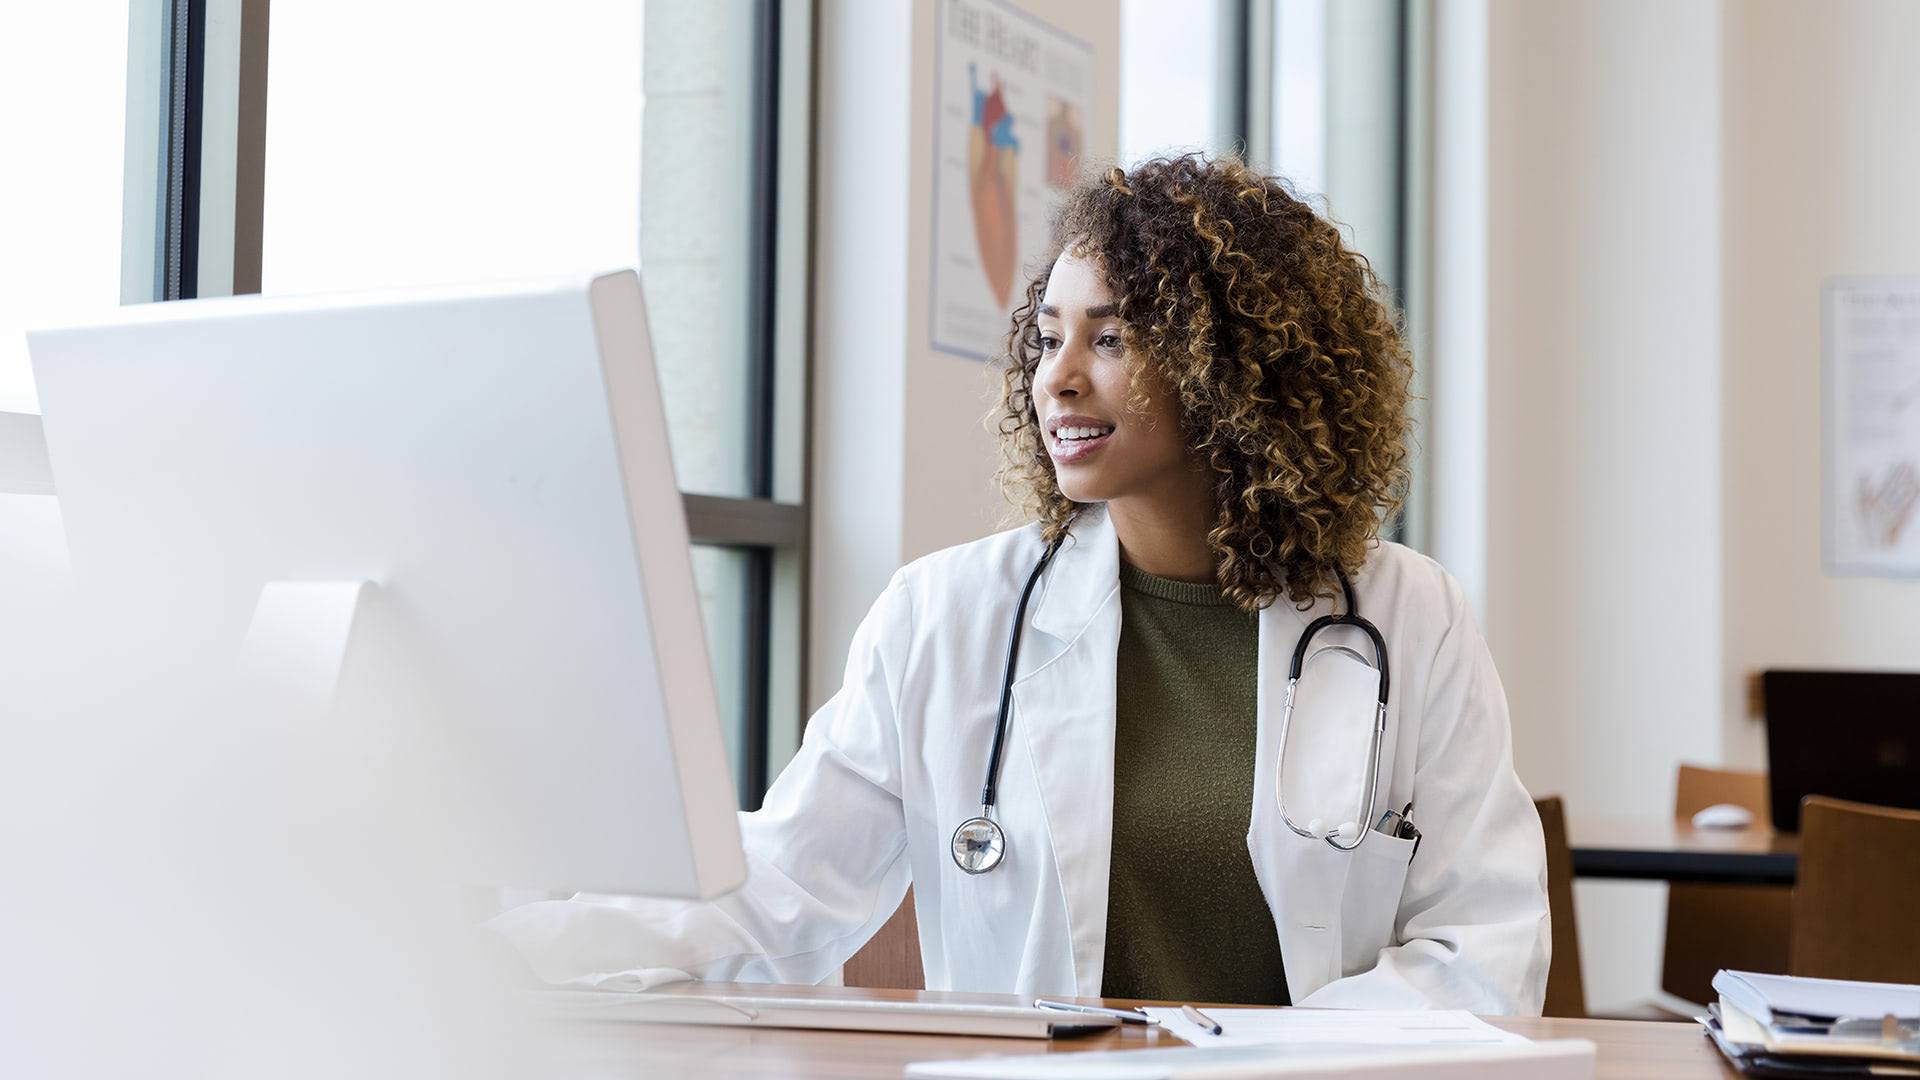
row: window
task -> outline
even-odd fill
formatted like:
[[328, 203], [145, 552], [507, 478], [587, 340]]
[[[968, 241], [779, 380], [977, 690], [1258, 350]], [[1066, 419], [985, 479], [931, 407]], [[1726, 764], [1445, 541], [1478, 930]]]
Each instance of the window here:
[[1428, 532], [1427, 468], [1420, 441], [1428, 418], [1426, 346], [1429, 300], [1425, 235], [1427, 215], [1425, 89], [1431, 0], [1272, 0], [1269, 14], [1249, 21], [1248, 95], [1251, 102], [1248, 144], [1307, 195], [1325, 198], [1325, 209], [1344, 227], [1354, 248], [1363, 253], [1404, 313], [1404, 331], [1415, 358], [1411, 483], [1401, 515], [1387, 525], [1388, 536], [1424, 550]]
[[[171, 0], [145, 57], [137, 24], [132, 66], [183, 75], [160, 132], [127, 155], [127, 195], [162, 207], [155, 221], [129, 223], [127, 244], [156, 269], [129, 300], [256, 291], [283, 293], [575, 274], [640, 266], [677, 471], [695, 543], [693, 563], [743, 805], [758, 806], [768, 780], [797, 746], [802, 698], [798, 652], [804, 558], [805, 240], [811, 5], [767, 0], [691, 4], [654, 0], [582, 0], [534, 9], [504, 0], [423, 0], [398, 6], [367, 0], [278, 0], [234, 0]], [[165, 166], [152, 178], [135, 166], [149, 157]]]
[[1232, 51], [1227, 29], [1233, 25], [1216, 6], [1197, 5], [1188, 0], [1124, 0], [1121, 5], [1120, 160], [1124, 166], [1160, 154], [1202, 150], [1216, 152], [1232, 143], [1237, 133], [1227, 131], [1222, 56]]
[[26, 329], [82, 319], [118, 303], [120, 294], [121, 214], [128, 20], [125, 4], [26, 4], [8, 15], [12, 40], [32, 47], [16, 49], [0, 70], [0, 93], [13, 104], [0, 121], [0, 142], [9, 152], [7, 208], [0, 222], [0, 322], [0, 412], [38, 413], [25, 342]]
[[1426, 463], [1419, 439], [1427, 414], [1428, 257], [1427, 253], [1430, 45], [1433, 0], [1220, 0], [1212, 6], [1174, 0], [1123, 0], [1122, 16], [1121, 157], [1129, 163], [1160, 152], [1240, 152], [1253, 167], [1277, 173], [1345, 228], [1353, 248], [1363, 253], [1404, 312], [1406, 336], [1415, 354], [1413, 480], [1403, 512], [1386, 530], [1393, 538], [1424, 548], [1428, 521]]

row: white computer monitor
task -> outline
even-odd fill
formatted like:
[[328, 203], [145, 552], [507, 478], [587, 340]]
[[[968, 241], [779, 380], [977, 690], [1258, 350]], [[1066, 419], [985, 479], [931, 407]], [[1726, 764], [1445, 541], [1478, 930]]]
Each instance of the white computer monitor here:
[[383, 748], [403, 745], [449, 767], [429, 786], [451, 820], [455, 862], [469, 884], [712, 897], [745, 880], [732, 786], [637, 274], [623, 272], [569, 281], [276, 298], [246, 297], [126, 307], [96, 324], [30, 333], [29, 344], [75, 583], [98, 609], [176, 629], [254, 687], [270, 675], [265, 722], [328, 723], [365, 738], [370, 769]]

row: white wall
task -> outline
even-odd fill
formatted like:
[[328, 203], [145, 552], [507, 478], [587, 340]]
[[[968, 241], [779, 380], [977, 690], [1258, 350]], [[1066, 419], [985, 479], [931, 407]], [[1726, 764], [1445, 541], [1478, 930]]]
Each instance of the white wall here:
[[[931, 350], [929, 317], [933, 156], [934, 3], [887, 0], [822, 0], [818, 25], [819, 95], [816, 187], [811, 580], [808, 704], [815, 708], [837, 689], [852, 633], [897, 566], [927, 553], [982, 536], [1011, 523], [1010, 508], [991, 481], [999, 458], [983, 421], [998, 392], [985, 364]], [[1117, 153], [1119, 25], [1116, 9], [1100, 0], [1022, 0], [1019, 7], [1093, 45], [1094, 94], [1086, 123], [1088, 157], [1098, 162]]]
[[912, 169], [909, 159], [913, 16], [909, 6], [882, 0], [821, 0], [816, 27], [815, 263], [810, 485], [811, 517], [807, 695], [809, 712], [836, 691], [852, 632], [901, 559], [904, 459], [900, 452], [910, 305], [915, 302], [905, 241]]
[[[1455, 0], [1434, 9], [1430, 269], [1430, 348], [1416, 359], [1430, 387], [1429, 427], [1415, 434], [1425, 453], [1420, 463], [1428, 478], [1429, 552], [1458, 578], [1474, 611], [1485, 614], [1487, 563], [1487, 379], [1489, 216], [1488, 0]], [[1521, 755], [1522, 776], [1538, 775]]]

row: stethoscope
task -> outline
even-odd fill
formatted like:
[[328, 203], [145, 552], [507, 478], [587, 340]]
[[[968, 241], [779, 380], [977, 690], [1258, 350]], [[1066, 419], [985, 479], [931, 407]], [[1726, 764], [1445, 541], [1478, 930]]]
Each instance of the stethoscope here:
[[969, 874], [983, 874], [996, 868], [1003, 859], [1006, 847], [1005, 833], [993, 817], [997, 802], [997, 785], [1008, 722], [1018, 649], [1024, 622], [1024, 613], [1033, 590], [1067, 535], [1064, 529], [1049, 545], [1036, 564], [1022, 592], [1011, 628], [997, 720], [982, 795], [981, 814], [963, 821], [956, 829], [951, 840], [952, 857], [959, 868]]
[[[1284, 764], [1295, 698], [1310, 644], [1317, 633], [1336, 626], [1353, 626], [1364, 632], [1372, 644], [1379, 681], [1376, 715], [1372, 733], [1365, 791], [1360, 816], [1328, 831], [1320, 819], [1313, 819], [1303, 828], [1287, 814], [1284, 797], [1284, 774], [1276, 771], [1276, 798], [1283, 821], [1296, 835], [1323, 840], [1340, 851], [1353, 851], [1371, 831], [1359, 823], [1371, 820], [1376, 803], [1378, 770], [1384, 732], [1389, 687], [1387, 651], [1379, 629], [1358, 614], [1352, 587], [1344, 572], [1336, 571], [1346, 602], [1346, 614], [1322, 616], [1308, 625], [1293, 653], [1281, 720], [1278, 770]], [[955, 864], [967, 874], [984, 874], [998, 867], [1004, 859], [1007, 844], [1004, 830], [994, 818], [997, 802], [997, 786], [1008, 723], [1018, 650], [1026, 609], [1033, 590], [1065, 538], [1064, 530], [1045, 550], [1029, 576], [1018, 603], [1010, 634], [995, 732], [983, 787], [980, 814], [963, 821], [952, 834], [951, 849]], [[1365, 658], [1345, 646], [1332, 646], [1365, 663]]]
[[[1357, 848], [1371, 831], [1364, 823], [1373, 821], [1389, 691], [1389, 665], [1383, 637], [1375, 624], [1359, 615], [1351, 583], [1343, 571], [1335, 570], [1346, 601], [1346, 614], [1321, 616], [1308, 624], [1293, 652], [1283, 706], [1275, 780], [1276, 802], [1283, 821], [1291, 831], [1303, 837], [1321, 839], [1337, 849], [1347, 853]], [[1378, 689], [1363, 799], [1358, 819], [1350, 819], [1329, 831], [1320, 818], [1311, 819], [1304, 827], [1294, 821], [1286, 810], [1284, 767], [1297, 691], [1312, 639], [1322, 631], [1339, 626], [1353, 626], [1365, 634], [1371, 643], [1376, 661], [1371, 666], [1379, 673]], [[1365, 665], [1365, 658], [1345, 645], [1329, 646]]]

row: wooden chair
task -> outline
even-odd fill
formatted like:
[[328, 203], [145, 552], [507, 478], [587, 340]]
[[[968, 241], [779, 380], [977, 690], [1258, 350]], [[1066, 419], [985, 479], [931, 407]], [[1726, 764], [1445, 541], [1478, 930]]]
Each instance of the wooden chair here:
[[1573, 869], [1562, 801], [1558, 796], [1534, 800], [1545, 836], [1552, 951], [1543, 1015], [1550, 1017], [1587, 1017], [1573, 897]]
[[920, 990], [925, 988], [924, 966], [918, 940], [913, 892], [910, 887], [899, 908], [874, 936], [843, 966], [843, 985], [855, 987]]
[[1920, 981], [1920, 920], [1914, 916], [1920, 893], [1920, 811], [1873, 806], [1811, 795], [1802, 802], [1799, 869], [1792, 900], [1791, 974], [1807, 976], [1910, 983]]
[[[1793, 917], [1790, 885], [1739, 885], [1676, 883], [1669, 886], [1661, 989], [1686, 1001], [1705, 1004], [1718, 998], [1710, 983], [1715, 973], [1723, 968], [1775, 973], [1787, 970], [1789, 929]], [[1685, 823], [1704, 807], [1723, 803], [1741, 806], [1753, 814], [1755, 827], [1770, 827], [1770, 801], [1766, 774], [1713, 769], [1683, 764], [1679, 768], [1675, 805], [1675, 818]]]

